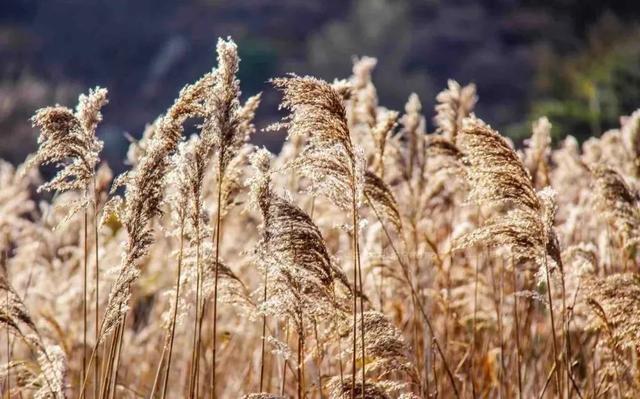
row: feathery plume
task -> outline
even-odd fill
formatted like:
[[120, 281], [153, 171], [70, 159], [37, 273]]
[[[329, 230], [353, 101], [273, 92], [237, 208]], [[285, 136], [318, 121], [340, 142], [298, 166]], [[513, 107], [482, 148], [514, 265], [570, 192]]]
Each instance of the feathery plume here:
[[[342, 96], [326, 82], [310, 77], [298, 77], [294, 75], [288, 78], [273, 79], [273, 84], [284, 93], [281, 106], [292, 111], [285, 123], [280, 125], [288, 128], [289, 137], [303, 136], [307, 143], [298, 159], [293, 162], [293, 166], [304, 176], [311, 180], [313, 190], [330, 198], [334, 204], [344, 209], [350, 209], [352, 227], [353, 281], [353, 317], [356, 318], [358, 285], [363, 292], [360, 260], [358, 230], [359, 226], [359, 211], [364, 185], [366, 165], [363, 151], [354, 149], [351, 138]], [[355, 347], [356, 333], [353, 337], [354, 357], [352, 361], [352, 374], [355, 374]], [[360, 313], [364, 312], [364, 297], [360, 294]], [[361, 341], [365, 340], [364, 324], [362, 324]], [[362, 386], [366, 385], [364, 368], [363, 368]]]
[[[296, 281], [295, 285], [310, 284], [302, 289], [297, 298], [315, 307], [321, 305], [317, 300], [325, 301], [330, 305], [329, 310], [335, 305], [332, 292], [334, 280], [348, 288], [349, 284], [345, 275], [332, 261], [326, 249], [324, 240], [319, 230], [308, 215], [298, 207], [272, 192], [270, 185], [269, 170], [269, 156], [267, 150], [260, 150], [252, 156], [252, 163], [258, 172], [251, 181], [252, 203], [257, 204], [263, 217], [262, 239], [258, 246], [259, 259], [270, 267], [275, 266], [275, 271], [282, 274], [286, 278], [296, 275], [305, 280]], [[314, 316], [313, 312], [292, 312], [293, 316], [304, 314], [305, 318]], [[307, 299], [303, 296], [313, 293], [321, 296]], [[302, 328], [303, 321], [296, 317], [298, 327]]]
[[372, 206], [379, 210], [382, 216], [394, 226], [398, 231], [402, 231], [402, 221], [396, 200], [391, 190], [383, 180], [372, 172], [368, 171], [365, 174], [364, 193], [367, 200], [371, 202], [370, 206]]
[[64, 380], [67, 364], [65, 354], [59, 346], [46, 344], [42, 339], [41, 335], [23, 301], [9, 282], [4, 274], [0, 274], [0, 323], [12, 333], [24, 341], [36, 355], [39, 368], [39, 372], [30, 374], [28, 378], [20, 383], [26, 387], [38, 387], [33, 397], [42, 398], [65, 399]]
[[632, 168], [635, 177], [640, 177], [640, 109], [638, 109], [629, 116], [624, 118], [621, 129], [621, 133], [623, 141], [630, 155]]
[[[272, 125], [271, 130], [283, 127], [288, 128], [288, 138], [302, 137], [306, 140], [306, 144], [300, 155], [292, 164], [301, 174], [310, 180], [314, 191], [329, 198], [338, 206], [344, 209], [351, 209], [353, 192], [361, 193], [363, 184], [364, 173], [362, 155], [356, 152], [350, 138], [345, 109], [341, 96], [326, 82], [310, 77], [298, 77], [293, 75], [288, 78], [272, 79], [274, 86], [282, 91], [284, 95], [281, 107], [293, 111], [283, 123]], [[361, 197], [356, 197], [358, 203]]]
[[550, 184], [549, 175], [549, 162], [551, 138], [551, 124], [546, 117], [540, 117], [533, 125], [533, 132], [531, 138], [525, 142], [527, 145], [524, 162], [532, 178], [534, 187], [545, 187]]
[[473, 83], [463, 87], [457, 82], [453, 80], [448, 80], [448, 87], [437, 95], [436, 115], [434, 119], [437, 128], [437, 132], [446, 136], [451, 142], [456, 143], [458, 133], [461, 129], [463, 119], [470, 115], [477, 101], [476, 88]]
[[[346, 375], [342, 378], [338, 377], [334, 377], [328, 382], [329, 396], [332, 399], [349, 399], [353, 397], [352, 387], [353, 379], [351, 375]], [[392, 399], [382, 384], [371, 382], [367, 382], [364, 384], [356, 384], [355, 393], [355, 397], [369, 399]]]
[[[260, 94], [251, 97], [241, 107], [239, 83], [236, 77], [239, 66], [239, 58], [236, 44], [230, 39], [226, 40], [219, 39], [217, 44], [218, 64], [216, 71], [216, 81], [206, 102], [204, 121], [202, 128], [201, 139], [195, 158], [200, 160], [202, 173], [197, 173], [197, 185], [194, 185], [195, 209], [200, 217], [199, 212], [202, 208], [200, 204], [201, 186], [208, 153], [215, 147], [217, 158], [217, 201], [216, 205], [214, 262], [213, 311], [213, 334], [212, 355], [213, 369], [210, 390], [214, 397], [216, 389], [216, 374], [215, 370], [217, 342], [218, 282], [220, 259], [219, 261], [222, 213], [226, 208], [221, 201], [228, 201], [227, 195], [223, 195], [223, 189], [227, 194], [231, 189], [225, 182], [227, 168], [255, 130], [253, 123], [255, 112], [260, 102]], [[196, 373], [198, 369], [200, 337], [201, 328], [199, 325], [197, 342], [194, 346], [194, 358]], [[196, 295], [196, 314], [199, 315], [199, 309], [205, 305], [199, 303], [200, 294], [199, 289]], [[198, 281], [202, 279], [200, 268], [198, 264]], [[196, 320], [203, 320], [198, 315]], [[201, 229], [197, 228], [197, 235]]]
[[26, 163], [26, 169], [42, 165], [55, 164], [61, 168], [53, 178], [39, 187], [37, 191], [78, 191], [84, 195], [70, 205], [69, 217], [87, 205], [90, 184], [95, 175], [95, 171], [103, 145], [96, 135], [96, 127], [102, 120], [101, 108], [108, 103], [106, 89], [97, 87], [89, 91], [88, 95], [80, 95], [75, 112], [63, 106], [47, 107], [38, 110], [32, 119], [33, 126], [38, 128], [41, 132], [38, 138], [39, 149]]
[[[364, 319], [358, 316], [357, 323], [359, 326], [364, 320], [365, 328], [367, 332], [365, 342], [367, 359], [363, 359], [357, 354], [357, 360], [362, 364], [367, 364], [367, 373], [376, 374], [378, 379], [388, 379], [396, 373], [400, 372], [404, 373], [414, 381], [418, 378], [414, 367], [408, 356], [409, 350], [400, 332], [384, 315], [379, 312], [373, 311], [364, 312]], [[354, 330], [352, 325], [345, 323], [341, 328], [341, 335], [345, 337]], [[357, 347], [357, 353], [361, 349]]]
[[611, 168], [603, 164], [599, 164], [592, 167], [591, 171], [594, 178], [594, 191], [597, 209], [605, 216], [621, 237], [624, 249], [629, 249], [637, 244], [640, 237], [640, 216], [638, 208], [638, 200], [637, 196], [626, 183], [620, 174]]
[[404, 168], [408, 177], [412, 177], [414, 168], [418, 168], [421, 172], [424, 166], [423, 150], [426, 127], [425, 117], [422, 114], [422, 105], [418, 96], [416, 93], [412, 93], [409, 97], [405, 106], [405, 113], [400, 119], [400, 123], [402, 127], [401, 135], [403, 139], [407, 141], [408, 153], [404, 162]]
[[197, 82], [184, 88], [173, 105], [159, 123], [157, 132], [150, 141], [148, 150], [140, 160], [137, 168], [122, 178], [126, 183], [126, 190], [122, 214], [120, 216], [128, 235], [119, 273], [112, 287], [102, 324], [100, 339], [111, 332], [127, 312], [127, 305], [130, 295], [130, 285], [139, 277], [138, 261], [147, 254], [149, 247], [153, 241], [152, 219], [161, 213], [161, 207], [166, 172], [170, 164], [170, 156], [176, 149], [182, 137], [183, 123], [189, 118], [201, 116], [203, 112], [203, 99], [212, 83], [213, 78], [212, 74], [207, 74]]
[[478, 204], [513, 205], [527, 209], [540, 210], [540, 202], [531, 183], [530, 176], [515, 152], [501, 136], [482, 121], [472, 116], [464, 121], [459, 144], [460, 148], [464, 154], [464, 160], [471, 189], [469, 198]]
[[593, 312], [592, 326], [606, 331], [610, 334], [617, 350], [632, 349], [637, 350], [640, 345], [640, 320], [637, 316], [640, 311], [640, 276], [632, 273], [610, 275], [603, 278], [589, 275], [584, 276], [584, 291], [587, 296], [586, 300]]

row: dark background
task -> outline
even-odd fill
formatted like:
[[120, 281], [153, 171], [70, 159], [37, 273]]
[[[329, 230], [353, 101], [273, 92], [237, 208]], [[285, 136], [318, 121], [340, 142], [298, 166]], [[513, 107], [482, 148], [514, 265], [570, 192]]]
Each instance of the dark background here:
[[[321, 0], [0, 0], [0, 157], [19, 163], [35, 146], [36, 134], [28, 119], [38, 107], [59, 103], [73, 107], [79, 93], [97, 85], [109, 88], [111, 98], [98, 133], [105, 142], [105, 156], [117, 170], [126, 151], [125, 131], [137, 138], [145, 126], [170, 105], [180, 88], [214, 67], [216, 38], [230, 36], [238, 43], [241, 57], [240, 77], [245, 95], [265, 91], [257, 122], [260, 129], [278, 118], [277, 107], [279, 97], [266, 82], [269, 78], [291, 72], [314, 75], [328, 79], [349, 76], [353, 56], [371, 55], [380, 59], [374, 75], [382, 105], [400, 110], [412, 90], [420, 94], [429, 123], [433, 114], [433, 99], [449, 78], [477, 84], [480, 100], [476, 113], [495, 127], [518, 140], [529, 135], [530, 120], [545, 113], [554, 124], [554, 138], [572, 134], [582, 139], [618, 125], [618, 118], [640, 107], [640, 1], [551, 0]], [[255, 140], [277, 149], [280, 138], [259, 131]]]

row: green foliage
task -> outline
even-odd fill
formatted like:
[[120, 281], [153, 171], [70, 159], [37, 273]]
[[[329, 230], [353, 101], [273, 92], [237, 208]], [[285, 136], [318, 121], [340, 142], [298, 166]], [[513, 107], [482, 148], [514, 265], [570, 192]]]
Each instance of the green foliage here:
[[[622, 23], [611, 15], [607, 15], [590, 30], [587, 43], [584, 49], [565, 56], [560, 56], [551, 52], [541, 54], [537, 88], [538, 92], [537, 99], [532, 102], [529, 120], [535, 120], [538, 116], [547, 115], [555, 127], [554, 134], [556, 138], [570, 134], [582, 139], [595, 135], [599, 135], [606, 130], [619, 126], [619, 115], [628, 115], [640, 106], [640, 29]], [[520, 127], [511, 130], [520, 137], [524, 130]]]

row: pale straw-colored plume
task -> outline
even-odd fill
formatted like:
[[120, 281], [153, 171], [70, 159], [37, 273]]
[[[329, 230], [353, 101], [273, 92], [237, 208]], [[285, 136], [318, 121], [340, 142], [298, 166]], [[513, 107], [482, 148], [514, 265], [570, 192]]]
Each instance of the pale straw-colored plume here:
[[[358, 362], [367, 364], [367, 373], [375, 376], [374, 380], [383, 381], [394, 380], [399, 372], [413, 381], [417, 382], [417, 377], [415, 369], [410, 358], [410, 349], [404, 340], [399, 330], [381, 313], [374, 311], [366, 311], [364, 315], [365, 330], [367, 331], [365, 342], [367, 359], [362, 359], [360, 355], [361, 349], [358, 345], [356, 358]], [[340, 327], [341, 335], [347, 337], [354, 330], [350, 319]], [[362, 317], [358, 317], [356, 322], [359, 326], [362, 322]], [[347, 354], [351, 354], [351, 348], [345, 350]]]
[[365, 174], [364, 193], [366, 200], [369, 201], [369, 206], [373, 207], [377, 213], [379, 215], [393, 226], [398, 231], [402, 230], [402, 221], [397, 202], [392, 191], [384, 181], [374, 173], [368, 170]]
[[463, 153], [471, 190], [469, 196], [471, 200], [479, 204], [502, 205], [510, 205], [535, 210], [540, 209], [540, 203], [531, 182], [530, 175], [515, 152], [500, 134], [495, 131], [479, 119], [473, 116], [464, 120], [463, 128], [460, 133], [459, 146]]
[[461, 174], [463, 154], [458, 147], [445, 137], [434, 135], [427, 136], [423, 145], [424, 149], [424, 157], [427, 161], [427, 165], [426, 172], [435, 171], [436, 173], [442, 171], [449, 172], [455, 174]]
[[[359, 210], [361, 206], [365, 184], [366, 161], [364, 152], [361, 148], [356, 149], [352, 141], [342, 96], [326, 82], [310, 77], [298, 77], [294, 75], [288, 78], [273, 79], [273, 84], [284, 93], [281, 107], [288, 109], [291, 113], [283, 124], [278, 125], [288, 128], [289, 137], [302, 136], [306, 140], [306, 144], [299, 157], [291, 163], [294, 168], [311, 182], [311, 188], [315, 193], [328, 197], [336, 206], [349, 211], [351, 222], [351, 242], [353, 267], [352, 312], [354, 320], [357, 312], [357, 295], [360, 291], [360, 313], [364, 313], [363, 282], [361, 267], [358, 232], [360, 225]], [[352, 346], [354, 347], [351, 373], [355, 375], [356, 364], [355, 357], [356, 334], [354, 332]], [[365, 341], [364, 323], [359, 340]], [[365, 372], [363, 367], [362, 385], [365, 385]], [[361, 345], [363, 352], [366, 346]]]
[[640, 176], [640, 109], [638, 109], [629, 116], [622, 120], [621, 133], [623, 141], [629, 153], [631, 167], [634, 177], [639, 178]]
[[330, 399], [348, 399], [354, 397], [352, 394], [355, 393], [356, 398], [375, 399], [390, 399], [392, 398], [383, 385], [375, 382], [367, 382], [363, 385], [359, 381], [356, 385], [355, 392], [352, 392], [352, 384], [353, 378], [349, 375], [345, 375], [343, 378], [339, 377], [333, 377], [327, 384]]
[[[455, 244], [456, 248], [464, 248], [479, 244], [487, 246], [501, 246], [509, 249], [509, 263], [512, 268], [514, 287], [514, 312], [517, 318], [516, 277], [517, 267], [532, 263], [546, 285], [553, 347], [553, 363], [557, 363], [560, 351], [556, 337], [556, 331], [551, 281], [551, 272], [556, 265], [562, 282], [562, 301], [564, 306], [565, 288], [560, 246], [554, 228], [557, 209], [555, 193], [550, 187], [536, 193], [529, 174], [517, 154], [502, 136], [480, 120], [472, 116], [463, 121], [463, 126], [459, 136], [459, 142], [464, 155], [466, 175], [470, 186], [470, 198], [480, 206], [487, 205], [494, 208], [494, 213], [481, 227], [459, 238]], [[559, 368], [554, 369], [556, 391], [561, 391]], [[522, 396], [522, 377], [518, 361], [518, 390]], [[518, 358], [521, 349], [518, 342]], [[516, 335], [519, 324], [516, 320]]]
[[291, 110], [290, 116], [281, 123], [272, 126], [270, 129], [287, 128], [289, 138], [301, 137], [307, 140], [301, 154], [291, 165], [312, 182], [312, 188], [316, 193], [325, 195], [341, 208], [350, 209], [352, 205], [352, 192], [356, 193], [356, 201], [360, 203], [364, 180], [364, 154], [356, 151], [352, 143], [347, 122], [345, 108], [341, 96], [326, 82], [310, 77], [290, 76], [292, 77], [273, 79], [273, 85], [284, 93], [281, 107]]
[[153, 122], [147, 124], [144, 129], [141, 138], [137, 139], [127, 134], [126, 136], [130, 143], [127, 153], [125, 162], [133, 168], [135, 168], [140, 160], [147, 151], [150, 142], [156, 133], [159, 125], [162, 120], [162, 116], [158, 116]]
[[640, 217], [637, 194], [629, 187], [621, 175], [611, 168], [603, 164], [599, 164], [592, 167], [591, 170], [594, 180], [594, 188], [595, 204], [598, 210], [605, 218], [615, 230], [622, 240], [622, 244], [625, 249], [629, 249], [637, 244], [640, 237]]
[[111, 289], [103, 321], [101, 338], [108, 334], [122, 319], [127, 312], [132, 283], [139, 277], [138, 263], [141, 258], [146, 255], [153, 240], [152, 220], [161, 213], [161, 205], [164, 195], [164, 182], [170, 162], [170, 156], [175, 152], [182, 137], [183, 123], [189, 118], [201, 116], [203, 112], [203, 101], [213, 80], [213, 75], [207, 74], [197, 82], [184, 88], [177, 99], [159, 123], [158, 130], [151, 140], [147, 152], [139, 161], [137, 168], [125, 175], [119, 180], [126, 182], [126, 189], [122, 212], [120, 217], [128, 235], [119, 273]]
[[375, 151], [372, 164], [372, 167], [376, 174], [384, 178], [385, 174], [385, 161], [387, 157], [386, 148], [387, 150], [387, 143], [397, 125], [398, 113], [394, 111], [383, 110], [379, 112], [380, 116], [376, 125], [370, 129], [373, 140]]
[[0, 275], [0, 290], [2, 294], [2, 298], [0, 298], [2, 305], [0, 317], [0, 322], [12, 333], [26, 340], [27, 334], [35, 334], [37, 329], [32, 319], [30, 314], [19, 295], [18, 295], [10, 284], [5, 275]]
[[476, 88], [474, 84], [462, 86], [457, 82], [453, 80], [448, 80], [448, 87], [441, 92], [436, 96], [437, 104], [435, 108], [436, 114], [434, 121], [437, 127], [437, 132], [445, 136], [454, 143], [456, 143], [457, 136], [462, 127], [462, 123], [463, 119], [470, 115], [477, 101]]
[[87, 204], [88, 188], [95, 173], [95, 168], [99, 161], [99, 155], [104, 144], [96, 136], [96, 127], [102, 120], [101, 108], [107, 104], [107, 89], [97, 87], [86, 94], [80, 95], [75, 112], [63, 106], [50, 107], [39, 109], [32, 118], [33, 126], [40, 130], [38, 141], [39, 147], [37, 152], [27, 162], [27, 168], [41, 165], [54, 164], [61, 168], [53, 179], [41, 185], [38, 190], [43, 191], [54, 191], [62, 192], [74, 190], [85, 193], [81, 200], [69, 212], [73, 213]]
[[236, 77], [239, 66], [239, 59], [236, 45], [231, 39], [225, 40], [219, 39], [217, 44], [218, 66], [215, 70], [215, 83], [205, 102], [205, 112], [201, 135], [202, 149], [197, 151], [199, 157], [205, 158], [215, 147], [222, 174], [240, 149], [248, 140], [255, 129], [253, 122], [256, 110], [260, 103], [261, 94], [257, 94], [247, 99], [244, 105], [240, 103], [240, 95], [239, 82]]
[[[324, 306], [331, 311], [331, 307], [338, 306], [333, 297], [334, 281], [349, 290], [349, 282], [339, 267], [335, 265], [326, 249], [324, 240], [319, 230], [308, 215], [298, 207], [273, 192], [270, 186], [269, 170], [270, 154], [265, 150], [260, 150], [252, 156], [252, 164], [257, 172], [251, 181], [252, 202], [258, 206], [263, 217], [262, 236], [257, 251], [266, 268], [272, 268], [275, 274], [281, 274], [279, 284], [286, 282], [286, 289], [294, 289], [296, 300], [301, 301], [301, 306], [318, 307], [318, 311]], [[304, 314], [304, 318], [318, 316], [314, 312]], [[295, 276], [300, 279], [294, 282], [287, 279]], [[301, 329], [304, 320], [298, 320]], [[291, 312], [294, 316], [299, 313]], [[278, 289], [277, 284], [273, 289]]]
[[533, 123], [532, 130], [532, 137], [525, 142], [527, 146], [525, 152], [524, 163], [528, 170], [532, 178], [534, 187], [541, 188], [545, 187], [550, 184], [550, 180], [549, 173], [550, 169], [549, 162], [551, 139], [551, 124], [546, 117], [542, 117]]
[[405, 113], [400, 119], [400, 124], [402, 125], [401, 136], [406, 142], [407, 154], [401, 158], [407, 177], [413, 176], [413, 171], [415, 167], [422, 172], [424, 165], [424, 141], [426, 130], [426, 122], [422, 113], [422, 106], [419, 97], [416, 93], [412, 93], [409, 97], [405, 106]]
[[350, 122], [352, 126], [363, 125], [370, 128], [378, 124], [377, 117], [378, 99], [376, 89], [372, 81], [372, 74], [377, 64], [377, 59], [372, 57], [365, 57], [354, 60], [353, 69], [353, 75], [350, 80], [352, 88], [351, 105], [351, 113]]
[[628, 349], [637, 350], [640, 346], [640, 320], [637, 315], [640, 310], [640, 278], [636, 273], [612, 274], [603, 278], [586, 274], [583, 279], [585, 299], [592, 309], [593, 315], [591, 326], [603, 331], [610, 336], [616, 349], [621, 350]]
[[493, 246], [508, 246], [511, 250], [512, 260], [517, 264], [530, 260], [539, 267], [545, 264], [547, 254], [553, 252], [552, 257], [556, 262], [560, 254], [553, 229], [556, 208], [555, 195], [551, 189], [536, 192], [528, 172], [516, 153], [500, 135], [479, 119], [471, 117], [464, 121], [464, 126], [460, 134], [459, 141], [464, 154], [465, 169], [470, 189], [469, 198], [479, 205], [485, 205], [505, 209], [504, 214], [494, 213], [481, 227], [457, 240], [456, 247], [463, 248], [478, 244]]
[[31, 383], [35, 386], [41, 386], [34, 393], [34, 399], [65, 398], [65, 387], [66, 389], [65, 379], [67, 371], [67, 361], [66, 356], [62, 348], [56, 345], [46, 345], [38, 356], [38, 362], [41, 369], [41, 374]]
[[[65, 379], [67, 364], [65, 352], [58, 346], [47, 344], [44, 340], [33, 319], [23, 301], [7, 279], [3, 273], [0, 277], [0, 324], [27, 345], [37, 359], [38, 371], [31, 370], [25, 380], [18, 379], [19, 389], [35, 390], [33, 398], [46, 398], [61, 399], [65, 398]], [[10, 363], [7, 367], [13, 367]]]

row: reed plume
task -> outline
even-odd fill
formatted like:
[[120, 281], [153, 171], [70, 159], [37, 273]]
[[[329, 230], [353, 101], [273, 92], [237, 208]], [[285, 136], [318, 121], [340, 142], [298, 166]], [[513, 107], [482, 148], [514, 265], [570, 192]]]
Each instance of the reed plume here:
[[[96, 167], [103, 144], [96, 136], [95, 131], [102, 118], [100, 110], [108, 102], [106, 89], [98, 87], [89, 91], [88, 95], [81, 95], [75, 112], [65, 107], [59, 106], [43, 108], [38, 110], [32, 119], [33, 125], [39, 129], [41, 133], [38, 139], [39, 148], [35, 155], [28, 160], [27, 167], [33, 167], [41, 165], [54, 164], [62, 166], [56, 176], [39, 187], [39, 191], [50, 191], [55, 190], [61, 192], [75, 190], [82, 192], [86, 192], [94, 176]], [[75, 210], [79, 209], [84, 204], [80, 204]]]
[[415, 167], [422, 172], [424, 165], [423, 147], [426, 127], [425, 117], [421, 115], [422, 107], [420, 99], [416, 93], [412, 93], [409, 97], [405, 106], [405, 114], [401, 117], [399, 122], [402, 125], [401, 136], [407, 143], [408, 152], [405, 157], [401, 157], [403, 164], [403, 168], [405, 171], [405, 179], [409, 179], [413, 176]]
[[585, 275], [583, 284], [587, 303], [592, 307], [593, 317], [591, 323], [593, 328], [606, 330], [611, 336], [617, 350], [631, 349], [636, 350], [640, 345], [640, 321], [636, 316], [640, 310], [640, 277], [633, 273], [612, 274], [603, 279], [592, 275]]
[[[368, 358], [364, 359], [357, 355], [357, 359], [361, 365], [367, 364], [368, 368], [367, 372], [373, 374], [378, 382], [391, 382], [398, 373], [402, 373], [416, 384], [418, 377], [415, 368], [410, 360], [408, 355], [410, 351], [400, 333], [389, 321], [383, 314], [375, 311], [368, 311], [364, 313], [364, 319], [358, 318], [356, 323], [360, 324], [364, 322], [368, 333], [365, 341], [367, 357]], [[341, 334], [347, 335], [353, 328], [350, 324], [342, 325]], [[403, 380], [399, 379], [395, 382], [399, 383]]]
[[[260, 102], [260, 94], [250, 97], [243, 106], [239, 101], [240, 95], [239, 82], [236, 77], [239, 66], [239, 59], [236, 45], [231, 39], [225, 40], [220, 39], [217, 44], [218, 66], [215, 72], [216, 80], [207, 98], [203, 125], [201, 135], [202, 149], [196, 158], [200, 157], [203, 161], [203, 168], [208, 160], [207, 156], [214, 148], [217, 156], [217, 190], [216, 213], [214, 232], [214, 267], [213, 318], [212, 334], [213, 338], [212, 350], [213, 368], [210, 389], [215, 398], [216, 382], [215, 364], [216, 360], [217, 328], [218, 296], [218, 266], [220, 262], [220, 245], [222, 213], [224, 209], [222, 202], [224, 193], [229, 191], [229, 186], [224, 183], [230, 164], [255, 130], [253, 123], [255, 112]], [[204, 169], [199, 174], [198, 188], [201, 186]], [[196, 367], [199, 362], [196, 357]]]
[[[87, 325], [88, 225], [87, 209], [89, 201], [93, 200], [94, 208], [94, 219], [97, 219], [97, 198], [95, 178], [96, 168], [103, 145], [96, 135], [96, 128], [102, 120], [101, 108], [108, 103], [106, 89], [97, 87], [89, 91], [88, 95], [80, 94], [75, 112], [63, 106], [49, 107], [38, 110], [32, 119], [34, 127], [40, 128], [41, 133], [38, 139], [39, 148], [35, 155], [28, 161], [27, 167], [56, 163], [61, 167], [56, 176], [39, 187], [38, 191], [77, 191], [84, 194], [70, 207], [69, 218], [79, 210], [84, 208], [84, 254], [83, 305], [83, 365], [87, 361], [87, 341], [86, 337]], [[95, 235], [96, 267], [96, 276], [95, 323], [98, 324], [99, 288], [98, 243], [97, 226], [94, 230]], [[89, 189], [93, 181], [93, 190]], [[96, 326], [96, 341], [98, 333]], [[87, 372], [83, 366], [83, 373]]]
[[[300, 155], [293, 163], [293, 167], [312, 182], [314, 193], [325, 195], [338, 207], [351, 210], [352, 249], [354, 269], [353, 286], [353, 317], [355, 322], [357, 311], [356, 292], [363, 289], [360, 261], [358, 233], [359, 225], [359, 212], [364, 188], [365, 174], [364, 154], [354, 148], [352, 143], [342, 96], [326, 82], [310, 77], [298, 77], [294, 75], [288, 78], [273, 79], [273, 85], [284, 93], [281, 107], [288, 109], [291, 113], [284, 123], [274, 127], [287, 127], [289, 139], [301, 135], [307, 142]], [[352, 373], [355, 375], [355, 360], [356, 335], [354, 331]], [[360, 314], [364, 314], [364, 301], [360, 295]], [[365, 340], [364, 323], [361, 332], [361, 343]], [[355, 397], [355, 384], [352, 388], [352, 397]], [[363, 367], [363, 387], [365, 383], [365, 372]]]
[[630, 188], [621, 175], [611, 168], [602, 164], [592, 166], [591, 170], [594, 180], [594, 192], [596, 208], [607, 221], [614, 227], [616, 232], [621, 238], [623, 248], [628, 251], [637, 245], [640, 232], [640, 215], [638, 212], [638, 201], [637, 194]]
[[[542, 269], [546, 279], [555, 363], [560, 361], [558, 348], [555, 335], [555, 322], [550, 280], [551, 268], [547, 259], [548, 249], [555, 255], [553, 260], [558, 262], [560, 253], [553, 228], [555, 213], [555, 204], [552, 191], [535, 192], [529, 173], [515, 152], [500, 135], [479, 119], [473, 116], [464, 120], [459, 139], [461, 148], [465, 155], [466, 174], [470, 187], [469, 198], [478, 204], [507, 208], [504, 214], [497, 213], [476, 230], [459, 238], [456, 244], [457, 249], [480, 244], [491, 246], [505, 246], [509, 248], [515, 282], [515, 267], [530, 261]], [[558, 366], [555, 371], [557, 392], [561, 392]], [[520, 395], [522, 395], [522, 383], [518, 361], [518, 378]], [[514, 311], [517, 311], [516, 289], [514, 285]]]
[[[353, 378], [350, 376], [346, 376], [342, 380], [338, 377], [334, 377], [328, 384], [331, 399], [346, 399], [352, 397], [353, 393], [351, 388], [353, 384]], [[385, 387], [378, 383], [368, 382], [364, 384], [358, 384], [356, 387], [355, 396], [367, 399], [391, 399], [391, 396], [386, 391]]]
[[635, 111], [628, 117], [624, 118], [621, 129], [621, 136], [631, 159], [631, 169], [633, 176], [637, 178], [640, 177], [640, 109]]
[[546, 117], [542, 117], [533, 123], [532, 134], [531, 138], [527, 142], [527, 147], [525, 151], [525, 157], [524, 162], [532, 178], [534, 187], [541, 188], [548, 186], [550, 183], [549, 169], [550, 170], [549, 162], [551, 138], [551, 124]]
[[[16, 380], [20, 389], [34, 389], [33, 398], [45, 398], [62, 399], [66, 398], [65, 389], [65, 380], [67, 363], [65, 354], [59, 346], [48, 344], [44, 341], [42, 336], [23, 301], [7, 279], [5, 275], [0, 275], [0, 292], [2, 300], [0, 310], [0, 323], [14, 335], [22, 340], [37, 357], [38, 372], [30, 370], [26, 379], [19, 378], [19, 366]], [[5, 366], [7, 370], [14, 368], [17, 364], [10, 363]]]
[[[95, 357], [96, 347], [104, 337], [123, 325], [128, 309], [128, 304], [131, 294], [131, 286], [139, 277], [138, 263], [147, 254], [154, 239], [151, 221], [162, 213], [161, 206], [164, 195], [164, 187], [165, 179], [170, 162], [170, 157], [175, 151], [182, 137], [183, 124], [187, 119], [202, 115], [204, 97], [212, 82], [212, 74], [207, 74], [195, 83], [184, 87], [173, 105], [162, 118], [158, 125], [158, 130], [149, 144], [147, 152], [140, 158], [137, 168], [120, 176], [114, 183], [114, 187], [126, 184], [124, 200], [118, 198], [114, 200], [121, 204], [119, 217], [128, 234], [118, 274], [111, 288], [104, 316], [102, 320], [99, 335], [91, 359]], [[83, 382], [80, 395], [84, 397], [85, 385]]]
[[203, 108], [203, 98], [212, 80], [212, 75], [206, 75], [197, 82], [184, 88], [159, 125], [159, 130], [150, 143], [148, 152], [141, 159], [137, 168], [119, 178], [118, 182], [126, 182], [126, 190], [120, 217], [128, 235], [120, 270], [111, 290], [101, 332], [101, 338], [110, 333], [117, 324], [121, 322], [127, 311], [127, 303], [131, 294], [130, 287], [139, 275], [138, 264], [139, 260], [146, 255], [153, 240], [153, 228], [150, 223], [154, 217], [160, 215], [166, 171], [170, 164], [170, 156], [176, 149], [182, 137], [183, 124], [187, 119], [201, 115]]
[[447, 84], [449, 86], [436, 96], [437, 105], [436, 106], [436, 114], [434, 121], [437, 127], [437, 132], [448, 138], [451, 142], [456, 143], [458, 134], [462, 128], [462, 123], [464, 119], [470, 115], [477, 101], [476, 88], [474, 84], [462, 86], [457, 82], [453, 80], [449, 80]]
[[618, 396], [627, 398], [637, 396], [639, 388], [633, 377], [631, 366], [624, 361], [622, 354], [626, 350], [637, 351], [639, 346], [640, 327], [636, 315], [639, 309], [638, 296], [640, 288], [640, 281], [636, 273], [620, 273], [609, 275], [603, 278], [591, 275], [584, 276], [585, 301], [591, 310], [588, 328], [601, 332], [606, 336], [610, 354], [610, 359], [605, 359], [601, 371], [603, 381], [612, 376], [613, 382], [609, 388], [617, 390]]
[[[309, 216], [296, 206], [274, 193], [271, 187], [270, 170], [270, 154], [265, 150], [260, 150], [252, 156], [252, 163], [257, 172], [251, 181], [252, 203], [260, 209], [263, 219], [262, 238], [256, 249], [257, 261], [264, 270], [264, 291], [262, 309], [264, 313], [263, 322], [263, 343], [261, 364], [264, 365], [264, 344], [266, 327], [266, 315], [284, 316], [292, 321], [299, 338], [298, 357], [298, 395], [302, 395], [304, 378], [302, 370], [301, 358], [304, 354], [305, 330], [317, 320], [332, 318], [336, 309], [342, 309], [343, 305], [337, 301], [335, 293], [336, 283], [349, 289], [349, 282], [344, 274], [332, 261], [326, 249], [323, 237]], [[261, 378], [265, 369], [261, 365]]]

